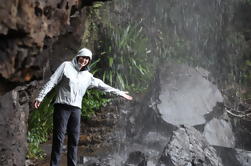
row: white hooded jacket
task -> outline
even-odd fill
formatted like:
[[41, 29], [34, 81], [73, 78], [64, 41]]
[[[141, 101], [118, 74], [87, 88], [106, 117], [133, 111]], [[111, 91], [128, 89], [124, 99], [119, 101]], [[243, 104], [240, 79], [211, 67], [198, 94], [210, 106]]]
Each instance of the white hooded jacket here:
[[37, 98], [35, 99], [41, 102], [47, 94], [52, 88], [58, 84], [57, 94], [56, 98], [55, 103], [58, 103], [65, 104], [81, 108], [82, 106], [82, 99], [87, 89], [95, 87], [103, 90], [106, 92], [111, 92], [115, 94], [120, 95], [124, 94], [124, 92], [114, 88], [106, 84], [101, 80], [97, 78], [96, 78], [87, 70], [80, 71], [80, 67], [77, 62], [77, 57], [80, 56], [89, 56], [91, 60], [92, 56], [92, 55], [81, 54], [81, 52], [78, 53], [73, 59], [72, 61], [66, 61], [61, 64], [50, 78], [48, 82], [44, 85]]

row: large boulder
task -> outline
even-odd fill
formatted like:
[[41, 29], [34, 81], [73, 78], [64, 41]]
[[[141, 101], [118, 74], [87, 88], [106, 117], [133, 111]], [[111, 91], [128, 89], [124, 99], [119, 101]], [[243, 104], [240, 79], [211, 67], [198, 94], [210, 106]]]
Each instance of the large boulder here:
[[179, 129], [175, 131], [170, 141], [165, 148], [163, 153], [160, 159], [160, 164], [164, 166], [171, 166], [169, 165], [178, 166], [223, 166], [221, 159], [219, 158], [215, 149], [211, 146], [209, 144], [200, 132], [195, 129], [196, 128], [184, 126]]
[[223, 98], [217, 86], [210, 82], [207, 78], [209, 74], [207, 71], [200, 68], [196, 69], [183, 64], [184, 65], [172, 64], [174, 65], [164, 66], [162, 67], [159, 74], [160, 88], [160, 92], [159, 96], [160, 102], [157, 106], [160, 113], [165, 121], [174, 125], [186, 124], [191, 126], [203, 124], [206, 122], [205, 115], [211, 112], [218, 102], [223, 102]]
[[187, 125], [194, 126], [204, 134], [208, 142], [212, 145], [222, 146], [227, 147], [235, 147], [235, 137], [230, 120], [229, 120], [228, 116], [224, 110], [223, 97], [220, 91], [216, 85], [212, 83], [213, 79], [209, 72], [202, 68], [193, 68], [187, 65], [183, 64], [177, 64], [173, 63], [166, 65], [162, 66], [159, 73], [159, 84], [160, 88], [159, 95], [159, 101], [156, 105], [162, 119], [166, 122], [177, 126], [178, 125], [186, 124]]

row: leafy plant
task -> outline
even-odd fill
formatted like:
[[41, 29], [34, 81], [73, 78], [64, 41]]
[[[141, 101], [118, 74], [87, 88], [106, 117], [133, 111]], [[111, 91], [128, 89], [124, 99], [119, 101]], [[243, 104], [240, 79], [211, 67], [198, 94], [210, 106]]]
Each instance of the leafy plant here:
[[85, 119], [89, 119], [94, 115], [95, 111], [99, 109], [112, 100], [107, 98], [106, 99], [104, 92], [99, 91], [95, 89], [94, 89], [87, 91], [83, 99], [82, 104], [82, 114], [81, 114]]
[[149, 43], [147, 38], [143, 33], [141, 28], [140, 23], [133, 25], [129, 25], [126, 27], [121, 26], [114, 29], [110, 28], [106, 28], [102, 29], [103, 33], [100, 35], [102, 43], [101, 44], [102, 52], [102, 56], [98, 57], [102, 60], [96, 65], [104, 70], [98, 72], [99, 76], [106, 82], [113, 86], [117, 86], [121, 89], [128, 89], [132, 91], [141, 91], [147, 88], [149, 81], [152, 76], [153, 72], [153, 57], [149, 54], [148, 49]]
[[40, 144], [45, 142], [47, 141], [49, 136], [52, 131], [53, 125], [53, 119], [52, 115], [54, 110], [53, 105], [51, 104], [53, 99], [55, 95], [55, 90], [52, 90], [44, 100], [43, 102], [38, 109], [31, 112], [28, 123], [28, 152], [27, 157], [30, 158], [42, 158], [44, 157], [44, 153], [39, 146]]
[[[106, 97], [105, 93], [99, 90], [95, 89], [92, 89], [87, 91], [82, 101], [82, 114], [81, 114], [84, 119], [89, 119], [96, 113], [94, 112], [107, 104], [107, 103], [111, 101], [111, 99], [106, 98]], [[89, 68], [91, 69], [91, 73], [94, 75], [96, 73], [101, 70], [101, 69], [97, 67], [97, 63], [100, 62], [100, 59], [98, 59], [96, 60], [90, 64]]]
[[118, 87], [120, 89], [125, 89], [130, 91], [137, 92], [145, 90], [148, 86], [154, 72], [154, 59], [150, 49], [150, 43], [143, 31], [143, 26], [141, 21], [137, 22], [129, 21], [129, 23], [125, 24], [120, 21], [115, 24], [113, 22], [114, 20], [110, 13], [107, 13], [108, 10], [102, 11], [103, 10], [98, 10], [94, 7], [90, 7], [87, 11], [87, 15], [88, 19], [86, 25], [86, 30], [83, 36], [82, 45], [86, 47], [87, 46], [93, 50], [95, 50], [95, 54], [94, 58], [98, 59], [95, 69], [98, 77], [103, 79], [103, 81], [114, 87]]
[[91, 6], [94, 8], [99, 8], [103, 6], [104, 4], [104, 2], [96, 2]]

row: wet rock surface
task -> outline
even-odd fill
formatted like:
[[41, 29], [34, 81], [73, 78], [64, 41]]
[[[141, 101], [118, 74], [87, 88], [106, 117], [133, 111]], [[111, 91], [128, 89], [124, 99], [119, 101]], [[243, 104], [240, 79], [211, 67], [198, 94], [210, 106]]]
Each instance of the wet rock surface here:
[[223, 161], [224, 166], [242, 166], [241, 162], [237, 159], [238, 154], [237, 153], [235, 149], [222, 147], [215, 147], [216, 151], [217, 149], [217, 153], [222, 159], [222, 163]]
[[134, 151], [136, 152], [131, 152], [128, 157], [127, 162], [126, 160], [125, 166], [147, 166], [147, 158], [144, 153], [143, 153], [139, 151]]
[[244, 149], [231, 148], [216, 146], [213, 147], [216, 149], [218, 156], [220, 156], [222, 158], [222, 162], [224, 166], [247, 166], [251, 164], [251, 160], [250, 159], [251, 152], [250, 151], [242, 150]]
[[247, 151], [242, 149], [235, 149], [237, 154], [236, 159], [237, 157], [237, 160], [241, 163], [239, 164], [243, 166], [247, 166], [251, 165], [251, 151]]
[[81, 131], [81, 135], [79, 145], [81, 150], [79, 152], [81, 156], [92, 155], [101, 154], [105, 155], [109, 154], [109, 152], [113, 147], [116, 142], [115, 143], [114, 133], [113, 133], [115, 126], [118, 122], [119, 118], [118, 113], [118, 106], [114, 103], [113, 105], [109, 105], [96, 112], [94, 116], [91, 119], [82, 121]]
[[[246, 139], [250, 137], [248, 130], [243, 130], [248, 127], [248, 122], [242, 124], [243, 128], [236, 126], [241, 126], [238, 121], [240, 121], [231, 119], [225, 109], [225, 100], [216, 85], [210, 81], [214, 80], [208, 71], [201, 68], [197, 68], [193, 69], [189, 66], [172, 63], [171, 65], [162, 65], [162, 68], [159, 73], [159, 77], [154, 84], [159, 86], [159, 96], [153, 99], [153, 103], [156, 103], [157, 109], [154, 110], [160, 113], [160, 119], [170, 124], [178, 125], [181, 124], [187, 124], [193, 126], [201, 132], [203, 133], [207, 140], [212, 145], [236, 148], [242, 148], [249, 143]], [[198, 85], [194, 80], [203, 85]], [[249, 146], [244, 147], [249, 151]], [[225, 93], [224, 97], [226, 97]]]
[[[65, 53], [72, 55], [79, 47], [81, 40], [81, 35], [83, 34], [85, 17], [85, 11], [83, 8], [84, 3], [80, 0], [55, 0], [47, 1], [39, 0], [35, 1], [29, 0], [11, 0], [0, 4], [0, 37], [0, 54], [1, 58], [0, 65], [0, 75], [7, 81], [14, 82], [23, 82], [42, 79], [44, 75], [42, 70], [46, 68], [46, 64], [52, 61], [51, 58], [60, 57], [62, 60], [53, 65], [52, 69], [64, 60]], [[57, 50], [59, 46], [61, 51]]]
[[1, 133], [0, 136], [0, 165], [4, 166], [17, 165], [24, 165], [27, 149], [26, 137], [27, 131], [27, 123], [26, 125], [28, 119], [29, 111], [31, 104], [29, 101], [30, 99], [30, 95], [37, 87], [36, 81], [24, 86], [20, 86], [0, 97], [0, 129]]
[[[214, 118], [205, 125], [204, 131], [204, 135], [211, 145], [221, 146], [226, 147], [230, 147], [234, 148], [235, 146], [235, 138], [231, 123], [223, 119], [218, 119]], [[225, 134], [222, 134], [223, 133]]]
[[175, 131], [170, 141], [165, 148], [163, 153], [160, 159], [160, 165], [164, 165], [166, 166], [170, 165], [170, 164], [175, 166], [177, 165], [190, 166], [188, 165], [195, 166], [223, 166], [221, 159], [217, 156], [216, 150], [211, 146], [209, 144], [200, 132], [195, 129], [195, 128], [183, 126], [179, 130]]
[[190, 67], [186, 65], [170, 65], [160, 72], [160, 87], [161, 89], [159, 97], [160, 102], [157, 106], [159, 111], [162, 116], [163, 120], [174, 125], [186, 124], [191, 126], [203, 124], [206, 122], [205, 115], [211, 112], [218, 102], [222, 102], [223, 98], [221, 94], [216, 85], [207, 80], [208, 76], [209, 75], [207, 71], [200, 68], [195, 69]]

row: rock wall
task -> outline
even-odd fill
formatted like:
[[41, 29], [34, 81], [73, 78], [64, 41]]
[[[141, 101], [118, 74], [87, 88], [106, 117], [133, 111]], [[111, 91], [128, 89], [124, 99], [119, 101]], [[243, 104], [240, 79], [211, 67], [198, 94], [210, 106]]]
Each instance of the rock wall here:
[[79, 0], [55, 0], [51, 1], [35, 0], [37, 1], [29, 0], [9, 0], [1, 3], [0, 8], [0, 55], [1, 59], [0, 64], [0, 74], [3, 79], [13, 82], [24, 82], [36, 79], [41, 79], [42, 75], [41, 70], [45, 65], [51, 55], [55, 55], [53, 57], [63, 57], [59, 52], [53, 52], [57, 44], [62, 49], [60, 50], [70, 49], [71, 45], [67, 45], [69, 42], [64, 45], [55, 42], [60, 41], [64, 38], [68, 38], [67, 41], [73, 41], [73, 44], [77, 45], [73, 49], [78, 49], [80, 43], [82, 32], [84, 28], [84, 22], [85, 12], [81, 9], [84, 3]]
[[27, 123], [29, 112], [31, 106], [30, 97], [36, 87], [36, 82], [33, 82], [25, 86], [20, 87], [20, 86], [0, 97], [0, 129], [1, 133], [0, 138], [0, 165], [4, 166], [17, 165], [24, 165], [25, 159], [25, 155], [27, 151], [26, 135], [27, 133]]

